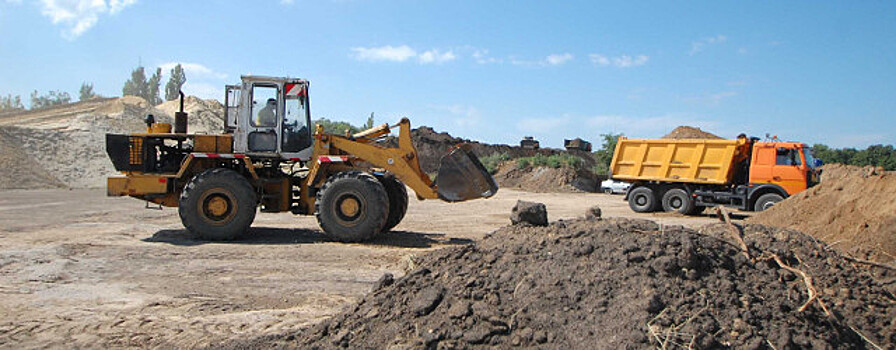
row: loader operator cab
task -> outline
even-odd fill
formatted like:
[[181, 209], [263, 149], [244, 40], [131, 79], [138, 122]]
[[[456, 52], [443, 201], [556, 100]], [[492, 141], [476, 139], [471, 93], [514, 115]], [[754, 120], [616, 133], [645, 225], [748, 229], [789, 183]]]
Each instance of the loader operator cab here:
[[302, 79], [282, 78], [255, 76], [243, 76], [241, 85], [227, 85], [225, 97], [225, 129], [234, 135], [234, 152], [269, 158], [278, 157], [282, 159], [306, 161], [310, 159], [313, 151], [308, 95], [308, 82]]

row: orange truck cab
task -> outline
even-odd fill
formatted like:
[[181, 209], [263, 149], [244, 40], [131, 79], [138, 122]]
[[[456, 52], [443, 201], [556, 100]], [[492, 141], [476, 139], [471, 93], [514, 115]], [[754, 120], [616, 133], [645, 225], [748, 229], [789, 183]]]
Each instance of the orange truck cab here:
[[743, 136], [732, 140], [682, 139], [628, 139], [620, 136], [611, 164], [612, 178], [632, 183], [625, 197], [632, 209], [637, 212], [665, 211], [686, 214], [698, 213], [704, 208], [722, 205], [750, 211], [759, 211], [767, 209], [784, 199], [818, 183], [820, 162], [813, 158], [810, 148], [802, 143], [777, 141], [761, 142], [756, 138]]
[[819, 182], [819, 174], [815, 169], [817, 162], [813, 157], [809, 148], [804, 143], [788, 142], [754, 142], [749, 171], [749, 185], [753, 187], [763, 184], [772, 184], [781, 187], [788, 196], [798, 193]]

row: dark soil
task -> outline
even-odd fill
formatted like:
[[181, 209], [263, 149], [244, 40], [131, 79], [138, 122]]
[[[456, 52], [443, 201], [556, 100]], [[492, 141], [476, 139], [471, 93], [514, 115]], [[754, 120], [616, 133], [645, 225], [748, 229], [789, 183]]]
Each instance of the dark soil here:
[[[868, 341], [889, 349], [896, 343], [896, 303], [888, 288], [819, 242], [799, 232], [756, 225], [745, 226], [743, 235], [752, 259], [747, 258], [725, 224], [707, 226], [699, 232], [681, 227], [661, 227], [652, 221], [623, 219], [583, 219], [555, 222], [546, 227], [519, 225], [502, 228], [476, 244], [438, 250], [417, 259], [418, 268], [395, 281], [388, 275], [362, 301], [329, 320], [297, 333], [229, 345], [235, 348], [265, 348], [276, 347], [313, 349], [504, 348], [515, 347], [556, 349], [683, 348], [794, 349], [873, 348]], [[821, 302], [814, 301], [799, 312], [808, 299], [804, 278], [779, 266], [772, 258], [776, 254], [782, 262], [811, 276]], [[833, 313], [826, 316], [822, 302]]]
[[[492, 154], [507, 154], [510, 158], [529, 157], [540, 154], [547, 156], [558, 154], [571, 154], [582, 158], [585, 163], [585, 169], [594, 166], [594, 160], [590, 152], [579, 150], [564, 150], [547, 148], [535, 149], [524, 149], [520, 147], [500, 144], [487, 144], [451, 136], [450, 134], [443, 132], [437, 132], [430, 127], [422, 126], [411, 131], [411, 137], [420, 157], [421, 166], [426, 173], [434, 173], [438, 171], [440, 158], [451, 151], [453, 147], [461, 143], [471, 143], [474, 154], [481, 158]], [[387, 140], [386, 145], [397, 146], [397, 139], [393, 137]]]

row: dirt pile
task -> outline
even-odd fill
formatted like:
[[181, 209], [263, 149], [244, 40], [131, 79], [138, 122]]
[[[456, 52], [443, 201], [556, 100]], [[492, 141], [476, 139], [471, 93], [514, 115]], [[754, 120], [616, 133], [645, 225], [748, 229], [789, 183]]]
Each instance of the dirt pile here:
[[[441, 157], [451, 151], [453, 147], [461, 143], [471, 143], [474, 154], [481, 158], [494, 155], [505, 155], [511, 159], [523, 157], [564, 155], [572, 155], [582, 159], [582, 166], [577, 170], [562, 168], [558, 169], [545, 167], [526, 167], [518, 168], [515, 162], [511, 161], [506, 162], [500, 166], [498, 171], [494, 176], [500, 187], [516, 188], [532, 192], [596, 192], [597, 178], [590, 170], [595, 164], [594, 159], [590, 152], [578, 150], [563, 150], [546, 148], [536, 149], [524, 149], [520, 147], [500, 144], [492, 145], [455, 137], [445, 132], [437, 132], [430, 127], [422, 126], [411, 131], [412, 139], [420, 157], [421, 166], [425, 172], [433, 174], [438, 171]], [[388, 145], [397, 146], [397, 141], [393, 138], [386, 141]]]
[[596, 192], [598, 184], [597, 178], [591, 170], [581, 169], [575, 169], [564, 167], [559, 168], [543, 167], [519, 167], [515, 161], [508, 161], [501, 165], [494, 177], [501, 188], [511, 188], [540, 193], [551, 192]]
[[837, 164], [830, 164], [823, 167], [820, 184], [789, 198], [773, 207], [750, 218], [747, 222], [793, 228], [807, 233], [825, 241], [845, 253], [858, 257], [884, 262], [894, 262], [896, 256], [896, 172], [888, 172], [870, 167], [860, 167]]
[[[497, 154], [506, 154], [511, 158], [528, 157], [539, 155], [549, 156], [563, 154], [570, 154], [582, 158], [588, 168], [595, 164], [590, 152], [578, 150], [563, 150], [547, 148], [535, 149], [524, 149], [519, 147], [500, 144], [487, 144], [451, 136], [445, 132], [437, 132], [430, 127], [422, 126], [411, 131], [412, 140], [420, 156], [421, 166], [425, 172], [434, 173], [438, 171], [440, 158], [452, 150], [454, 146], [466, 142], [472, 145], [474, 154], [481, 158]], [[393, 138], [386, 143], [397, 147], [397, 141]]]
[[[167, 102], [155, 108], [139, 97], [127, 96], [120, 98], [105, 98], [59, 106], [41, 110], [0, 114], [0, 188], [52, 188], [63, 187], [78, 188], [101, 187], [105, 185], [105, 176], [116, 174], [105, 152], [105, 133], [129, 133], [145, 131], [144, 118], [146, 114], [154, 114], [159, 122], [172, 122], [175, 102]], [[223, 123], [223, 107], [214, 100], [205, 101], [192, 97], [185, 99], [185, 109], [190, 112], [189, 127], [191, 132], [221, 132]]]
[[661, 138], [668, 139], [721, 139], [723, 138], [713, 134], [702, 130], [700, 128], [688, 126], [679, 126], [672, 131], [668, 134]]
[[[755, 262], [747, 258], [725, 224], [708, 225], [699, 232], [679, 227], [661, 227], [652, 221], [624, 219], [589, 220], [557, 221], [546, 227], [512, 226], [502, 228], [476, 244], [438, 250], [415, 260], [419, 267], [396, 281], [387, 274], [365, 298], [344, 312], [307, 330], [231, 345], [240, 348], [267, 348], [276, 346], [305, 349], [506, 348], [513, 346], [561, 349], [687, 347], [698, 348], [817, 348], [872, 348], [862, 336], [886, 349], [896, 344], [896, 306], [893, 295], [869, 276], [811, 237], [795, 231], [756, 225], [745, 226], [744, 240]], [[803, 273], [811, 277], [818, 298], [810, 302]]]

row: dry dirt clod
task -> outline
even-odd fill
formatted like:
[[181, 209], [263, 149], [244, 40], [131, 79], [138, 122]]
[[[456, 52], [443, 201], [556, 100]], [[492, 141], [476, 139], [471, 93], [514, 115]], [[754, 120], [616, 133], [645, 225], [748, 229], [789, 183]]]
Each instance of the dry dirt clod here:
[[517, 225], [515, 224], [525, 223], [537, 226], [545, 226], [548, 224], [547, 211], [545, 205], [542, 203], [536, 203], [519, 200], [512, 209], [510, 219], [512, 224]]
[[601, 208], [598, 206], [594, 206], [587, 209], [585, 217], [588, 219], [600, 219], [602, 214]]

